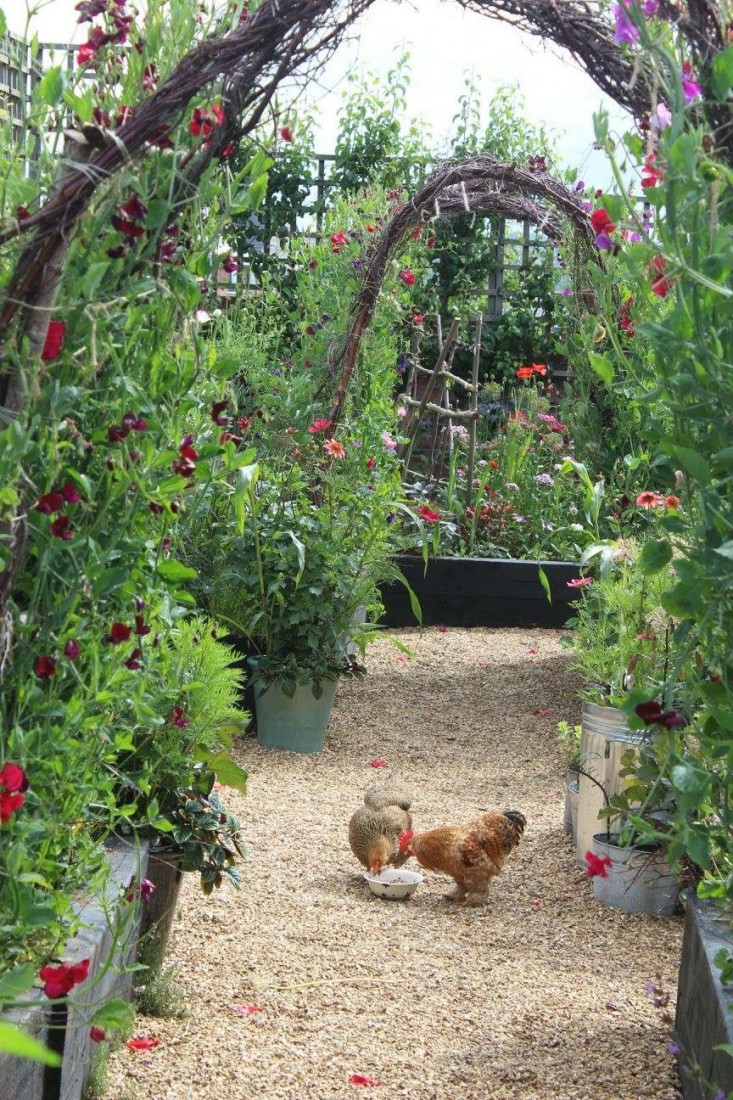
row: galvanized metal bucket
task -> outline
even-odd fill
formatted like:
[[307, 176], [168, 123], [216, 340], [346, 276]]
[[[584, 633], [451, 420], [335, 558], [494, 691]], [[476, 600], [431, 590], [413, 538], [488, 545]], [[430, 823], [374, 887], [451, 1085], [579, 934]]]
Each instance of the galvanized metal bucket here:
[[[581, 723], [581, 758], [583, 770], [593, 776], [603, 787], [608, 797], [621, 792], [627, 783], [619, 774], [622, 767], [621, 758], [630, 748], [643, 742], [643, 734], [629, 731], [624, 712], [617, 708], [584, 702]], [[606, 825], [598, 815], [606, 804], [601, 789], [586, 776], [580, 774], [579, 779], [579, 792], [576, 837], [576, 858], [580, 866], [585, 866], [584, 854], [592, 849], [593, 835]], [[612, 819], [609, 826], [613, 830], [616, 819]]]
[[592, 836], [592, 849], [597, 856], [611, 860], [606, 876], [596, 875], [593, 881], [595, 900], [609, 907], [632, 913], [639, 913], [657, 917], [668, 917], [674, 915], [679, 899], [679, 876], [671, 871], [663, 847], [644, 848], [622, 847], [612, 841], [620, 839], [611, 834], [611, 843], [607, 841], [605, 832]]

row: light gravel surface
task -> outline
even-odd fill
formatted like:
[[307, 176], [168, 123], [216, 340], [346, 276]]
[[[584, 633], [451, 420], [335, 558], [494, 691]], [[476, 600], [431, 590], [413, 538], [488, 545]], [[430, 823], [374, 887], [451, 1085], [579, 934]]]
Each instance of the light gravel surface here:
[[[305, 757], [262, 748], [252, 739], [243, 739], [236, 755], [251, 775], [248, 796], [226, 795], [242, 822], [249, 854], [241, 892], [225, 887], [206, 900], [188, 875], [168, 959], [176, 967], [191, 1008], [185, 1020], [138, 1017], [135, 1034], [160, 1038], [158, 1048], [142, 1055], [123, 1048], [112, 1056], [105, 1100], [341, 1100], [365, 1094], [392, 1100], [677, 1100], [679, 1083], [668, 1047], [670, 1031], [644, 990], [649, 981], [675, 993], [682, 919], [659, 920], [607, 910], [594, 903], [591, 882], [579, 872], [562, 825], [565, 773], [554, 730], [558, 720], [580, 721], [576, 684], [566, 671], [558, 631], [534, 630], [432, 630], [397, 632], [416, 654], [408, 659], [382, 638], [369, 650], [367, 679], [340, 683], [324, 753]], [[442, 898], [451, 881], [430, 872], [411, 900], [389, 901], [372, 896], [348, 847], [347, 824], [368, 786], [386, 774], [370, 764], [379, 758], [398, 771], [412, 794], [416, 830], [469, 819], [482, 809], [520, 808], [529, 819], [524, 839], [494, 883], [486, 907], [465, 910]], [[379, 1081], [379, 1089], [348, 1083], [352, 1073]]]

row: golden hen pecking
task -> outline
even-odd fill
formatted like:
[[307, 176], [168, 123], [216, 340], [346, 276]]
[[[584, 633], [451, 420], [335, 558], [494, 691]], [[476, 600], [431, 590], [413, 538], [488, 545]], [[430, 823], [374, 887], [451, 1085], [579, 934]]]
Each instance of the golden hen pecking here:
[[409, 811], [411, 800], [399, 786], [388, 782], [372, 786], [364, 796], [364, 805], [353, 814], [349, 824], [349, 843], [354, 854], [364, 866], [375, 874], [387, 865], [401, 866], [409, 856], [399, 850], [399, 834], [411, 829], [412, 821]]
[[461, 826], [443, 826], [418, 834], [406, 831], [399, 837], [400, 850], [407, 856], [415, 856], [422, 867], [452, 876], [456, 883], [455, 893], [446, 896], [472, 907], [486, 902], [491, 878], [499, 874], [508, 855], [519, 843], [526, 825], [526, 817], [516, 809], [502, 812], [487, 812]]

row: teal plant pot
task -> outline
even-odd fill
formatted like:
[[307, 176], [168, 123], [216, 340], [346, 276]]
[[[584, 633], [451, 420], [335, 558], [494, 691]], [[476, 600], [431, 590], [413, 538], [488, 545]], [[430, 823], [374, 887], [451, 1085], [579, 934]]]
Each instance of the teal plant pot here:
[[319, 752], [323, 749], [326, 733], [335, 696], [337, 680], [323, 681], [323, 692], [320, 698], [315, 698], [310, 685], [297, 685], [293, 699], [284, 694], [276, 681], [266, 687], [260, 682], [255, 681], [255, 704], [257, 737], [260, 744], [265, 746], [303, 754]]

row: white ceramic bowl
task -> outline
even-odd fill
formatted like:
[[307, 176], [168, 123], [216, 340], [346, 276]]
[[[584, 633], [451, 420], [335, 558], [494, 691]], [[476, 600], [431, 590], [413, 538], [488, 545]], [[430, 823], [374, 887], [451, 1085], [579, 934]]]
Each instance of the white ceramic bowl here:
[[414, 893], [420, 883], [424, 881], [424, 876], [418, 873], [400, 869], [384, 868], [376, 874], [367, 871], [364, 876], [373, 894], [385, 898], [398, 899], [406, 898]]

